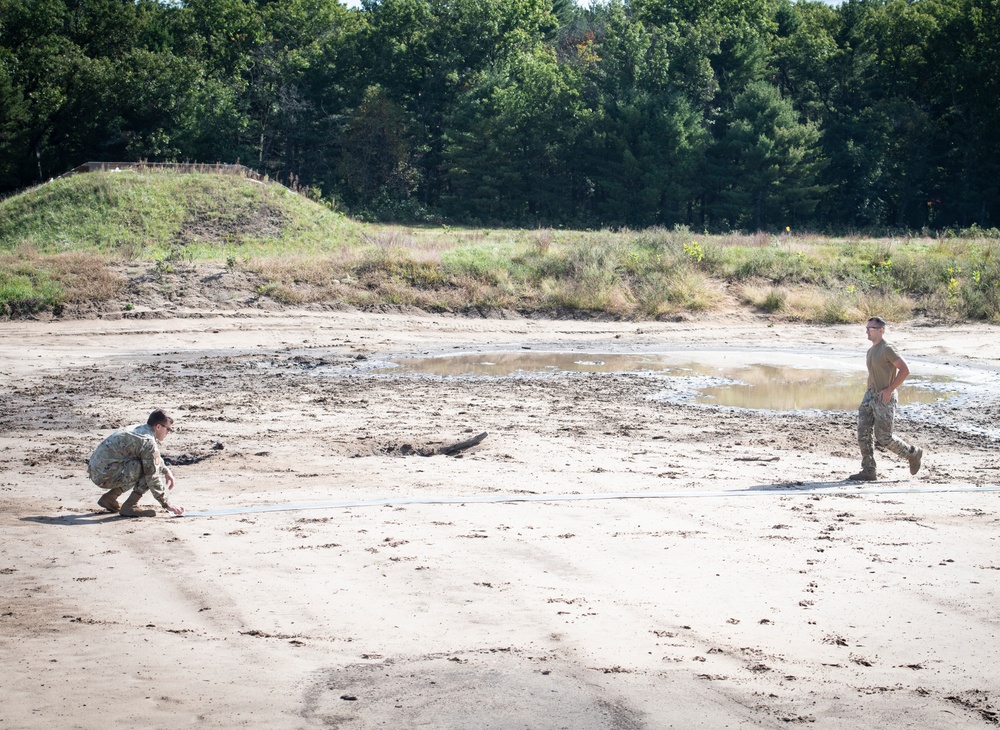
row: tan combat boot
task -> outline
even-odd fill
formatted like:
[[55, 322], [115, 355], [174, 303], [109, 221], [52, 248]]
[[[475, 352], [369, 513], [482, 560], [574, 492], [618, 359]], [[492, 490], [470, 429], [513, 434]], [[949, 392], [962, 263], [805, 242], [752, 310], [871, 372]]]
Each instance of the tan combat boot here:
[[142, 495], [136, 491], [132, 491], [130, 495], [122, 505], [119, 511], [119, 515], [127, 517], [155, 517], [157, 512], [153, 509], [138, 509], [137, 506]]
[[921, 466], [922, 456], [923, 452], [922, 448], [911, 447], [911, 451], [907, 458], [909, 462], [909, 468], [911, 475], [916, 475]]
[[120, 506], [117, 500], [122, 495], [123, 491], [122, 489], [116, 487], [106, 492], [98, 501], [99, 506], [110, 512], [116, 513], [120, 511]]

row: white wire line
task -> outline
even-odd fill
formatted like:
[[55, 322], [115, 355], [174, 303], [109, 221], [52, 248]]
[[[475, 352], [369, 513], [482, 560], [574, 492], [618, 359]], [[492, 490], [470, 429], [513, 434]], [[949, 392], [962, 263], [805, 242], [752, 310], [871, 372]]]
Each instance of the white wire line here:
[[688, 492], [656, 492], [577, 494], [531, 494], [454, 497], [397, 497], [372, 500], [358, 500], [297, 504], [277, 504], [185, 512], [183, 517], [210, 517], [271, 512], [368, 507], [416, 505], [483, 504], [529, 502], [585, 501], [640, 499], [676, 499], [721, 498], [757, 496], [783, 496], [793, 494], [812, 494], [875, 495], [976, 492], [1000, 492], [1000, 485], [982, 487], [970, 485], [957, 486], [873, 488], [869, 487], [849, 489], [841, 487], [799, 487], [793, 486], [776, 488]]

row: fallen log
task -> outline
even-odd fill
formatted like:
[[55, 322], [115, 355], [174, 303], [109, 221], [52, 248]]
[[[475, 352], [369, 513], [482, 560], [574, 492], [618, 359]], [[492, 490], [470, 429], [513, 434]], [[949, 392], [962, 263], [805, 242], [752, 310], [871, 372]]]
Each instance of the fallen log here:
[[487, 436], [488, 432], [483, 432], [475, 436], [466, 440], [439, 447], [427, 455], [439, 454], [442, 455], [453, 455], [460, 452], [477, 445], [483, 441]]

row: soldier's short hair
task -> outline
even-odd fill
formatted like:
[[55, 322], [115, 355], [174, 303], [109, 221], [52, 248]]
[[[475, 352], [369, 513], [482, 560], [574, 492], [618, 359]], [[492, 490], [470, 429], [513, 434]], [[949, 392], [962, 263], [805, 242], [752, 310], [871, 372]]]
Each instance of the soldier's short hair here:
[[158, 425], [170, 426], [173, 422], [173, 418], [168, 415], [163, 409], [155, 409], [149, 416], [147, 420], [147, 425], [151, 427]]
[[875, 316], [868, 319], [868, 323], [874, 323], [880, 328], [885, 328], [886, 324], [885, 320], [882, 317]]

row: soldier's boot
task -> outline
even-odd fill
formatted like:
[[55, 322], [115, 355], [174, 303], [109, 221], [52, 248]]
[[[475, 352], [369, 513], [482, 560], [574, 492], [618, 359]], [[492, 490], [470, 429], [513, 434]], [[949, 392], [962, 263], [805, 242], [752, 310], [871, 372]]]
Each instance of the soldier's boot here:
[[119, 512], [120, 506], [117, 499], [122, 495], [123, 489], [115, 487], [109, 490], [98, 500], [99, 506], [110, 512]]
[[119, 515], [127, 517], [155, 517], [157, 512], [153, 509], [141, 509], [137, 508], [138, 503], [142, 495], [134, 490], [122, 505], [119, 511]]
[[915, 447], [911, 447], [910, 453], [906, 457], [909, 463], [909, 468], [911, 475], [917, 474], [921, 466], [922, 456], [923, 452], [922, 448]]
[[863, 469], [859, 472], [848, 477], [849, 480], [853, 481], [874, 482], [878, 478], [874, 469]]

